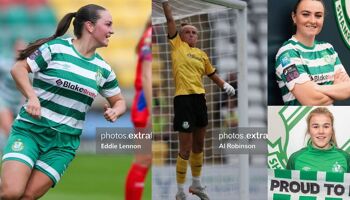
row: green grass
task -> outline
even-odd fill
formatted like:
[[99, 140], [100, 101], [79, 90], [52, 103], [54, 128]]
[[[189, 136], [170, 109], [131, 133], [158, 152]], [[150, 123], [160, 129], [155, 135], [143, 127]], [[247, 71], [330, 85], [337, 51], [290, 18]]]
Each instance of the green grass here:
[[[41, 200], [89, 200], [109, 200], [116, 199], [120, 200], [124, 199], [124, 184], [126, 176], [133, 158], [131, 155], [77, 155], [55, 188], [51, 189]], [[151, 173], [149, 172], [146, 182], [145, 188], [142, 199], [147, 200], [151, 200]]]

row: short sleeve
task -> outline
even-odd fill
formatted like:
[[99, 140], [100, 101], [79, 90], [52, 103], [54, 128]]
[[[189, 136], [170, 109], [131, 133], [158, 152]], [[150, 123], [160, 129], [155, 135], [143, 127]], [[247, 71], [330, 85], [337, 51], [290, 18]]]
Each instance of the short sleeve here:
[[208, 77], [209, 76], [213, 75], [216, 71], [216, 70], [212, 65], [209, 58], [205, 52], [203, 52], [204, 56], [203, 54], [204, 57], [205, 73]]
[[114, 96], [120, 93], [121, 93], [121, 91], [119, 87], [118, 81], [117, 81], [115, 73], [112, 71], [111, 71], [108, 77], [103, 85], [100, 90], [100, 94], [105, 98]]
[[292, 91], [296, 83], [301, 84], [311, 80], [306, 65], [305, 67], [302, 60], [300, 57], [298, 52], [294, 50], [289, 50], [284, 52], [277, 56], [276, 61], [276, 75], [278, 79], [283, 81], [287, 88], [291, 91]]
[[172, 49], [173, 50], [181, 46], [183, 42], [180, 37], [178, 33], [178, 31], [171, 39], [169, 36], [168, 40], [169, 38], [169, 42]]
[[36, 72], [46, 69], [48, 65], [51, 60], [51, 51], [49, 45], [46, 43], [42, 45], [36, 50], [27, 58], [27, 62], [33, 73]]

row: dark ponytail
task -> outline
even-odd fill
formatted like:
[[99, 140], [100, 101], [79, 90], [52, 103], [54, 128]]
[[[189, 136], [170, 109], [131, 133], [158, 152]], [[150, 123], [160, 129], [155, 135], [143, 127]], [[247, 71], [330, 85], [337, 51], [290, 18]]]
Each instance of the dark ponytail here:
[[27, 48], [21, 51], [20, 52], [18, 57], [17, 60], [23, 60], [27, 58], [29, 56], [42, 45], [47, 42], [52, 40], [58, 37], [62, 36], [66, 33], [69, 28], [71, 22], [73, 18], [76, 14], [76, 12], [72, 13], [69, 13], [64, 16], [59, 23], [56, 29], [56, 31], [52, 36], [45, 38], [41, 38], [30, 44], [29, 44]]
[[47, 42], [57, 38], [58, 37], [63, 36], [67, 31], [74, 16], [75, 18], [74, 22], [73, 20], [74, 34], [78, 39], [81, 38], [83, 31], [84, 22], [89, 21], [95, 24], [100, 17], [99, 13], [97, 12], [100, 10], [106, 10], [106, 9], [98, 5], [93, 4], [89, 4], [80, 8], [77, 12], [67, 14], [62, 18], [57, 27], [55, 34], [50, 37], [46, 38], [39, 39], [32, 43], [25, 49], [21, 51], [17, 60], [21, 60], [25, 59], [29, 56], [35, 51], [42, 45]]

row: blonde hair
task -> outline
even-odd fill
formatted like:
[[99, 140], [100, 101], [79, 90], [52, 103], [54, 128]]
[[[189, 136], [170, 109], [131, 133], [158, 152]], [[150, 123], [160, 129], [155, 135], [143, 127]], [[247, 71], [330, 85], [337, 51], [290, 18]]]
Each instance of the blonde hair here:
[[318, 107], [311, 111], [307, 117], [307, 133], [310, 133], [310, 128], [309, 130], [311, 118], [316, 115], [325, 115], [331, 119], [332, 134], [331, 139], [332, 144], [337, 147], [336, 136], [335, 138], [334, 121], [334, 117], [332, 113], [330, 112], [328, 108], [324, 107]]

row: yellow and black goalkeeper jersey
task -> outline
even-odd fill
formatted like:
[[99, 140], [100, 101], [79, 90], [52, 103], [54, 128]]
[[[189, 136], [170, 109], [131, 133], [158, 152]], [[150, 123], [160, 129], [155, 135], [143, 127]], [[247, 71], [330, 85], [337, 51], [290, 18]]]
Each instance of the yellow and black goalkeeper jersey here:
[[175, 82], [175, 90], [176, 88], [175, 96], [182, 95], [197, 94], [201, 94], [206, 93], [202, 82], [202, 78], [205, 74], [209, 76], [215, 73], [215, 68], [211, 64], [209, 59], [205, 52], [197, 48], [190, 47], [187, 43], [182, 41], [178, 33], [173, 37], [169, 38], [172, 51], [171, 55], [172, 61], [173, 75]]

